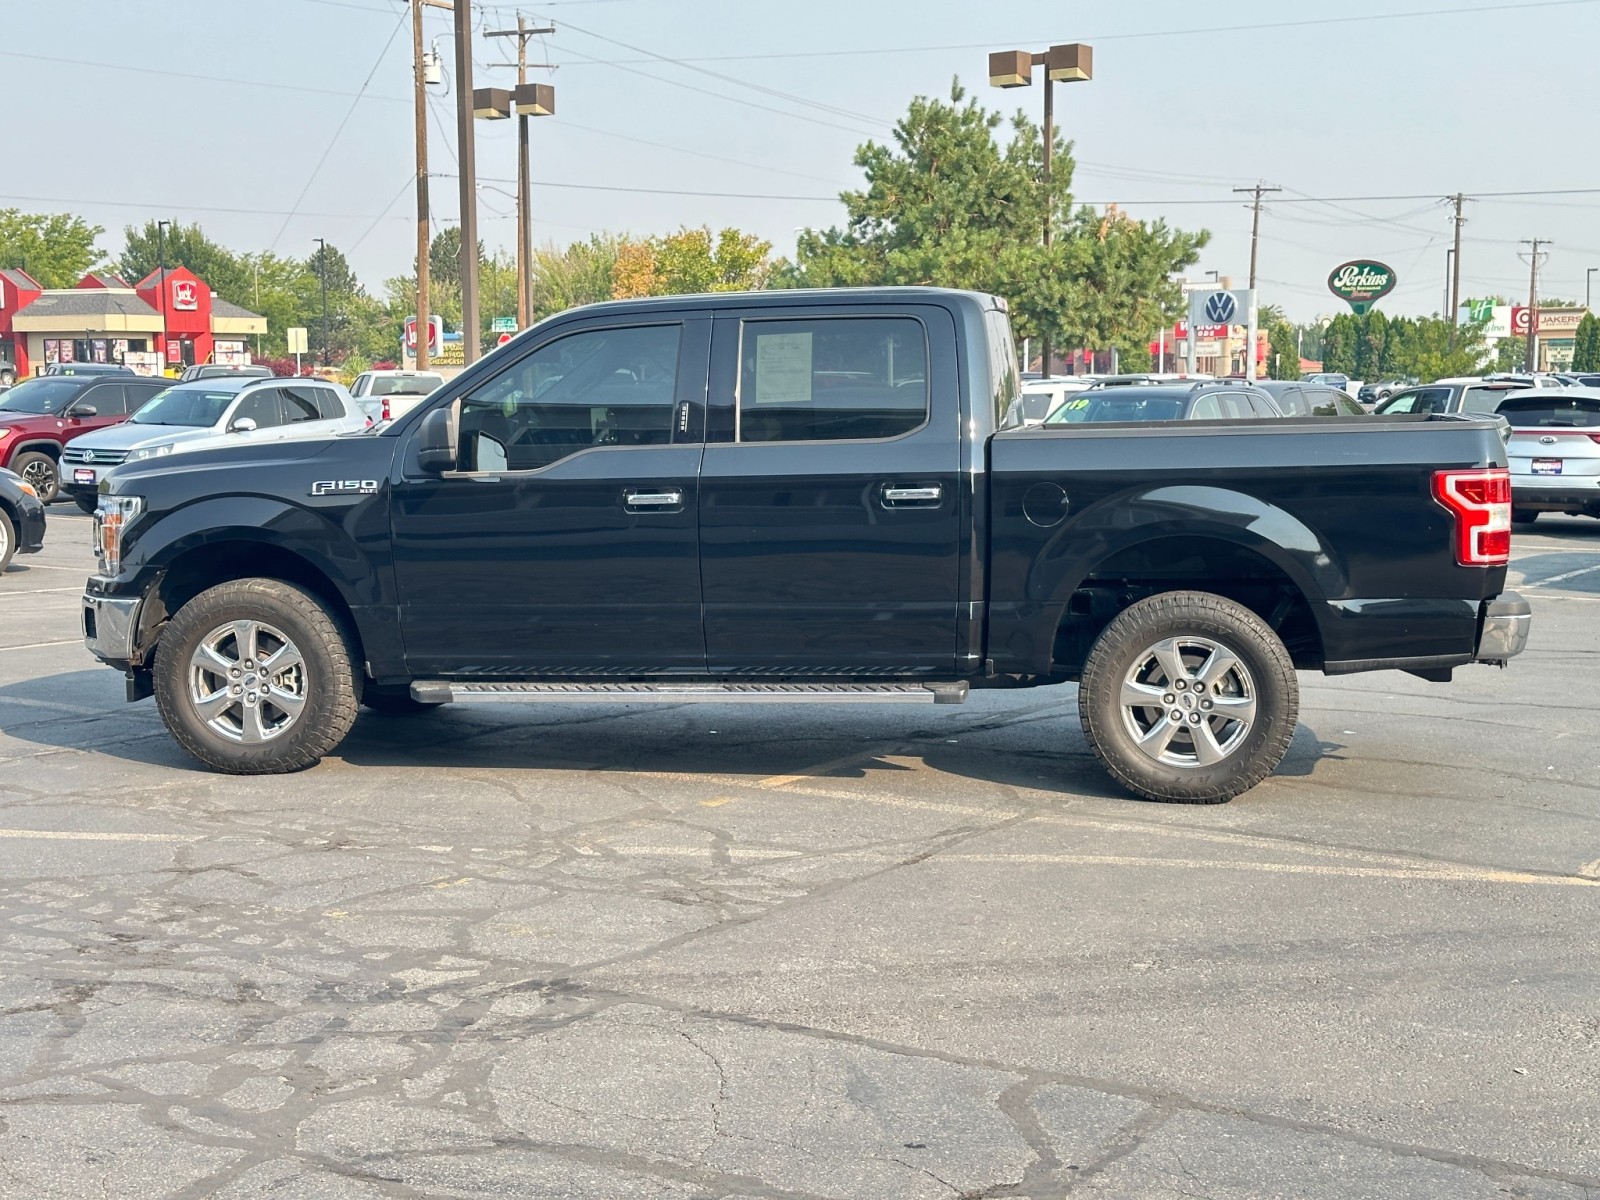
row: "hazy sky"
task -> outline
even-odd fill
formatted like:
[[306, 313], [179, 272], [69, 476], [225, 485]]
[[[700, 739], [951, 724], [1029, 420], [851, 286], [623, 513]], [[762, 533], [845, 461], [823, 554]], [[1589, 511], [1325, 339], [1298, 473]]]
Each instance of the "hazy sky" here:
[[[1261, 296], [1303, 319], [1342, 308], [1324, 289], [1329, 269], [1350, 257], [1378, 257], [1397, 269], [1402, 285], [1383, 307], [1412, 314], [1441, 308], [1450, 231], [1444, 194], [1595, 188], [1594, 194], [1488, 198], [1469, 205], [1463, 295], [1527, 293], [1523, 237], [1553, 239], [1540, 290], [1582, 300], [1586, 269], [1600, 264], [1600, 160], [1593, 148], [1592, 61], [1600, 36], [1600, 0], [1358, 0], [1335, 6], [1301, 0], [1241, 0], [1224, 6], [1153, 0], [1091, 6], [1024, 0], [549, 0], [521, 10], [558, 28], [529, 48], [537, 61], [557, 62], [558, 115], [533, 122], [536, 236], [561, 243], [604, 229], [658, 234], [685, 224], [741, 225], [791, 252], [797, 227], [832, 225], [843, 215], [835, 194], [860, 181], [851, 156], [864, 139], [884, 139], [915, 93], [945, 94], [956, 74], [993, 106], [1039, 113], [1040, 87], [1001, 93], [986, 86], [986, 51], [1082, 40], [1095, 46], [1095, 81], [1057, 88], [1057, 112], [1079, 155], [1074, 196], [1214, 233], [1199, 269], [1247, 277], [1250, 216], [1229, 189], [1262, 179], [1285, 188], [1280, 198], [1412, 197], [1273, 204], [1263, 222]], [[106, 229], [101, 248], [116, 253], [124, 225], [162, 216], [197, 222], [230, 248], [309, 255], [318, 236], [342, 247], [370, 288], [409, 267], [415, 241], [409, 23], [402, 0], [0, 0], [0, 58], [9, 118], [0, 128], [0, 206], [77, 212]], [[489, 245], [513, 244], [514, 122], [477, 123], [482, 230]], [[434, 99], [432, 170], [454, 173], [453, 93]], [[512, 82], [514, 72], [486, 67], [512, 54], [512, 40], [476, 38], [477, 84]], [[459, 212], [455, 179], [434, 180], [434, 219], [450, 224]], [[452, 62], [449, 13], [428, 10], [428, 36]], [[514, 26], [517, 4], [476, 5], [486, 28]]]

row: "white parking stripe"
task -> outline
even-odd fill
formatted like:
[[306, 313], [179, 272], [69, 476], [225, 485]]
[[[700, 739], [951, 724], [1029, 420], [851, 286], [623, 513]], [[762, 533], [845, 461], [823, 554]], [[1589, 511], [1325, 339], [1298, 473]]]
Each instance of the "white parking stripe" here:
[[83, 589], [78, 587], [67, 587], [65, 588], [50, 588], [15, 591], [0, 591], [0, 600], [15, 596], [34, 595], [52, 593], [81, 593]]
[[165, 834], [126, 832], [122, 833], [106, 832], [8, 829], [0, 829], [0, 839], [37, 839], [60, 840], [148, 842], [177, 843], [188, 843], [202, 840], [203, 835]]
[[0, 651], [50, 647], [65, 645], [81, 644], [83, 639], [79, 637], [65, 640], [16, 645], [0, 645]]
[[1535, 582], [1527, 584], [1528, 587], [1543, 587], [1563, 582], [1570, 579], [1600, 570], [1600, 563], [1570, 571]]

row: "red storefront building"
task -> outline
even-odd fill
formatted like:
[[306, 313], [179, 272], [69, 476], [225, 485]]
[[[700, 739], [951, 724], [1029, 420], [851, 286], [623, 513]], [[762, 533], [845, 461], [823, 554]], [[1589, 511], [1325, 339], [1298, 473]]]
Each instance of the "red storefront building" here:
[[184, 267], [153, 272], [134, 286], [108, 272], [90, 272], [72, 289], [44, 289], [22, 270], [0, 270], [0, 358], [14, 363], [18, 379], [41, 372], [46, 365], [61, 362], [125, 363], [144, 373], [214, 361], [241, 364], [249, 361], [249, 336], [266, 333], [266, 319], [213, 296], [210, 287]]

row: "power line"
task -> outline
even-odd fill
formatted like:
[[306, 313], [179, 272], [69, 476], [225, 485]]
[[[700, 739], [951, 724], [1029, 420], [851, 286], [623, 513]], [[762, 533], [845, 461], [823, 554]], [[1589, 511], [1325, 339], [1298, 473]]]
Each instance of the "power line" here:
[[268, 249], [269, 254], [274, 250], [310, 189], [361, 101], [366, 90], [377, 73], [402, 27], [406, 24], [409, 13], [402, 11], [400, 16], [362, 85], [318, 160], [289, 213], [284, 220]]

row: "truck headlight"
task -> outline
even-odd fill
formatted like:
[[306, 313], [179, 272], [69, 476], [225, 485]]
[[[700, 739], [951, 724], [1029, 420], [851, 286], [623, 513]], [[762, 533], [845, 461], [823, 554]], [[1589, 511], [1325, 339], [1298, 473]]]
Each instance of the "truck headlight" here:
[[93, 522], [94, 548], [101, 576], [112, 577], [120, 572], [124, 533], [143, 511], [144, 501], [142, 497], [101, 495], [99, 499]]
[[130, 461], [136, 461], [159, 456], [169, 455], [174, 452], [175, 444], [170, 443], [133, 450], [129, 456]]

